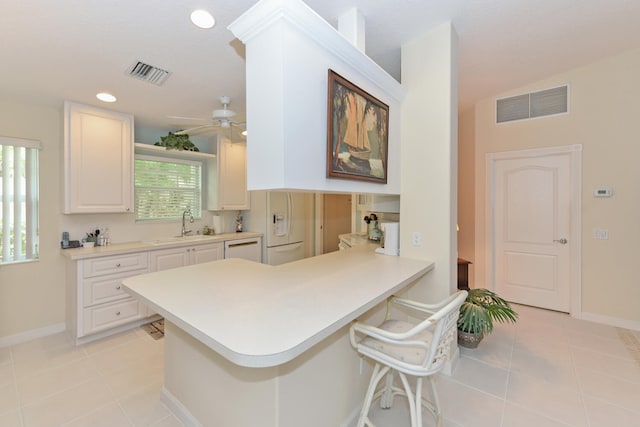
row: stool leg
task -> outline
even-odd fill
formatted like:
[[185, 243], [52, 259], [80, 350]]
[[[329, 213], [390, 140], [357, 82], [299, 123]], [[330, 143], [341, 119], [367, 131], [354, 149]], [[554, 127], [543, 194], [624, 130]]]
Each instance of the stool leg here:
[[373, 370], [368, 389], [367, 390], [359, 418], [356, 427], [364, 427], [365, 424], [370, 425], [368, 418], [368, 414], [371, 406], [376, 389], [379, 382], [387, 373], [391, 369], [386, 366], [383, 367], [377, 362]]
[[401, 372], [398, 372], [405, 390], [409, 405], [411, 423], [411, 427], [423, 427], [417, 423], [417, 419], [416, 415], [418, 410], [422, 408], [419, 405], [417, 410], [416, 406], [416, 402], [412, 391], [409, 383], [405, 374]]
[[392, 406], [393, 396], [393, 369], [390, 369], [386, 376], [384, 390], [381, 396], [380, 401], [380, 407], [383, 409], [388, 409]]
[[435, 418], [436, 418], [436, 426], [441, 427], [443, 423], [441, 410], [437, 393], [433, 379], [430, 377], [426, 377], [426, 380], [430, 387], [431, 397], [431, 401]]
[[416, 425], [420, 427], [422, 426], [422, 377], [418, 377], [416, 381], [416, 394], [415, 398], [416, 406]]

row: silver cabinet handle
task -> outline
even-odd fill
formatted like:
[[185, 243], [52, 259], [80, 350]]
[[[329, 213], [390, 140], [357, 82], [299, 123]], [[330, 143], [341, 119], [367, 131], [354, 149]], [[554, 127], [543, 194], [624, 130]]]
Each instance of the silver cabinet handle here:
[[553, 242], [557, 242], [561, 244], [563, 244], [563, 245], [568, 243], [568, 240], [566, 238], [563, 238], [556, 240], [554, 238]]

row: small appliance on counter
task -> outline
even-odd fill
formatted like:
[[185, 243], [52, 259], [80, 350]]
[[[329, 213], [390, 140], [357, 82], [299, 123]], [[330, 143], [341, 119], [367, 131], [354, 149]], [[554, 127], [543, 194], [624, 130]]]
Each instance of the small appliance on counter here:
[[379, 224], [383, 234], [382, 243], [382, 247], [376, 249], [376, 252], [381, 254], [397, 256], [399, 255], [399, 222], [384, 222]]

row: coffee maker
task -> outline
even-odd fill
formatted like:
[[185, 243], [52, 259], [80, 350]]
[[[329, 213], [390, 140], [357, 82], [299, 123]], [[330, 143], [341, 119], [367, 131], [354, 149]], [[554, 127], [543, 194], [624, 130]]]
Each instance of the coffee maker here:
[[382, 247], [376, 249], [376, 252], [381, 254], [397, 256], [399, 255], [399, 222], [384, 222], [379, 224], [382, 231], [383, 236], [381, 244], [382, 244]]
[[367, 225], [367, 236], [369, 240], [380, 241], [382, 235], [382, 231], [380, 230], [377, 216], [374, 212], [369, 215], [364, 217], [364, 220]]

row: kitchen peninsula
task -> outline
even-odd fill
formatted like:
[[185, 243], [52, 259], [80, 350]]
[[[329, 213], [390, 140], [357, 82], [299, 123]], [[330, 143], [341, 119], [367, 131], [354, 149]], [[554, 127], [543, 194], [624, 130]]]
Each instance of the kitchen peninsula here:
[[236, 259], [230, 259], [132, 277], [123, 281], [124, 287], [165, 318], [165, 380], [163, 399], [187, 425], [291, 427], [298, 426], [340, 426], [353, 416], [362, 399], [368, 378], [357, 355], [348, 343], [348, 328], [351, 321], [369, 312], [391, 295], [410, 285], [433, 268], [433, 263], [377, 254], [367, 247], [349, 249], [278, 266], [273, 266]]

